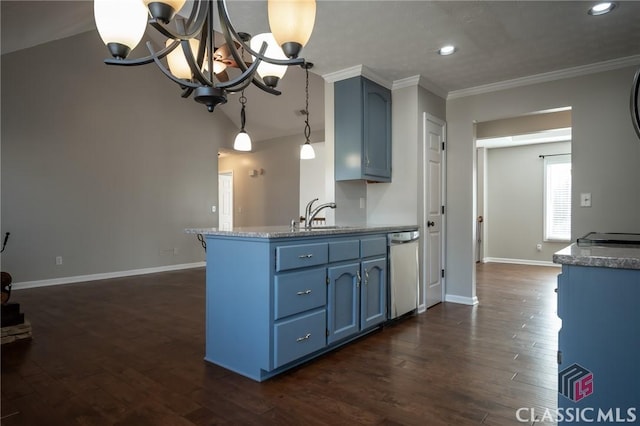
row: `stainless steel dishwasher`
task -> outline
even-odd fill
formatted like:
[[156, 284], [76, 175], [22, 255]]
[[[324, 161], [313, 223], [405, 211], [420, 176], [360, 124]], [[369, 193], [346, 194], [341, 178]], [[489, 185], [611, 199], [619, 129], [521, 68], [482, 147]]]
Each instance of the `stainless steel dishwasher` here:
[[387, 234], [389, 261], [388, 311], [388, 319], [394, 319], [412, 311], [417, 308], [417, 297], [419, 281], [418, 250], [419, 231], [406, 231]]

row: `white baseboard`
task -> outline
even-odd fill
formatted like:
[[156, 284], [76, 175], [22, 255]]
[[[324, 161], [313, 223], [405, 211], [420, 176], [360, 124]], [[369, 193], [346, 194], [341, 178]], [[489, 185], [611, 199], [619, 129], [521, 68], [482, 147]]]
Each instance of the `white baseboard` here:
[[476, 296], [472, 297], [467, 297], [455, 295], [447, 294], [445, 296], [445, 301], [448, 302], [462, 304], [469, 305], [473, 306], [479, 303], [478, 299]]
[[536, 266], [544, 266], [561, 267], [561, 264], [556, 264], [550, 261], [529, 260], [523, 259], [499, 258], [490, 257], [486, 257], [481, 261], [484, 263], [495, 263], [518, 264]]
[[108, 279], [148, 274], [171, 271], [203, 267], [207, 264], [203, 261], [194, 263], [169, 265], [158, 267], [147, 268], [123, 271], [76, 276], [66, 277], [51, 279], [21, 282], [12, 284], [12, 290], [16, 290], [39, 287], [67, 284], [82, 282]]

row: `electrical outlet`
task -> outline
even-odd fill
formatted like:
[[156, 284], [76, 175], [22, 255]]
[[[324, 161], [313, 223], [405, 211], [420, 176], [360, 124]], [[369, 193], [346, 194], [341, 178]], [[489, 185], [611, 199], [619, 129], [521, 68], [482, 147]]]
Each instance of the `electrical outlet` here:
[[592, 200], [591, 197], [591, 193], [581, 193], [580, 196], [580, 206], [583, 207], [591, 207]]
[[537, 251], [542, 251], [542, 244], [538, 243], [536, 246]]
[[215, 205], [211, 207], [211, 211], [212, 213], [216, 213], [217, 209]]
[[57, 265], [61, 265], [63, 264], [63, 260], [62, 256], [56, 256], [55, 260], [55, 264]]

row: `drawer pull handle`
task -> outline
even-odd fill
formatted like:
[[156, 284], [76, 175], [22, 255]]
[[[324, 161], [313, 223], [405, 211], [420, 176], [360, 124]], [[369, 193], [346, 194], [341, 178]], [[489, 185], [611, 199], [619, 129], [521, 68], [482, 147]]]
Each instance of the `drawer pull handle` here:
[[305, 259], [312, 258], [313, 256], [313, 254], [302, 254], [304, 255], [299, 255], [300, 260], [301, 259], [303, 259], [307, 258]]
[[305, 336], [297, 338], [296, 341], [297, 342], [302, 342], [309, 339], [311, 337], [311, 333], [307, 333]]
[[310, 289], [308, 289], [304, 291], [299, 291], [295, 294], [300, 295], [307, 295], [312, 293], [312, 290]]

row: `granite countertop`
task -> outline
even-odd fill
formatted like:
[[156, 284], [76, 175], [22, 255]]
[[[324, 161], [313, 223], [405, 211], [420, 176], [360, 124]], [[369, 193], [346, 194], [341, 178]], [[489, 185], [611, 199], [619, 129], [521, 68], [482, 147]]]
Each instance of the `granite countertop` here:
[[299, 228], [292, 230], [290, 226], [241, 227], [237, 227], [230, 230], [222, 230], [215, 228], [187, 228], [184, 232], [194, 234], [201, 234], [207, 236], [215, 236], [274, 239], [279, 238], [295, 238], [321, 236], [366, 233], [383, 233], [401, 231], [410, 231], [419, 229], [418, 225], [354, 225], [352, 226], [318, 226], [311, 229]]
[[636, 245], [601, 245], [581, 246], [575, 243], [557, 252], [553, 256], [553, 262], [560, 264], [586, 266], [625, 269], [636, 269], [640, 270], [640, 246]]

